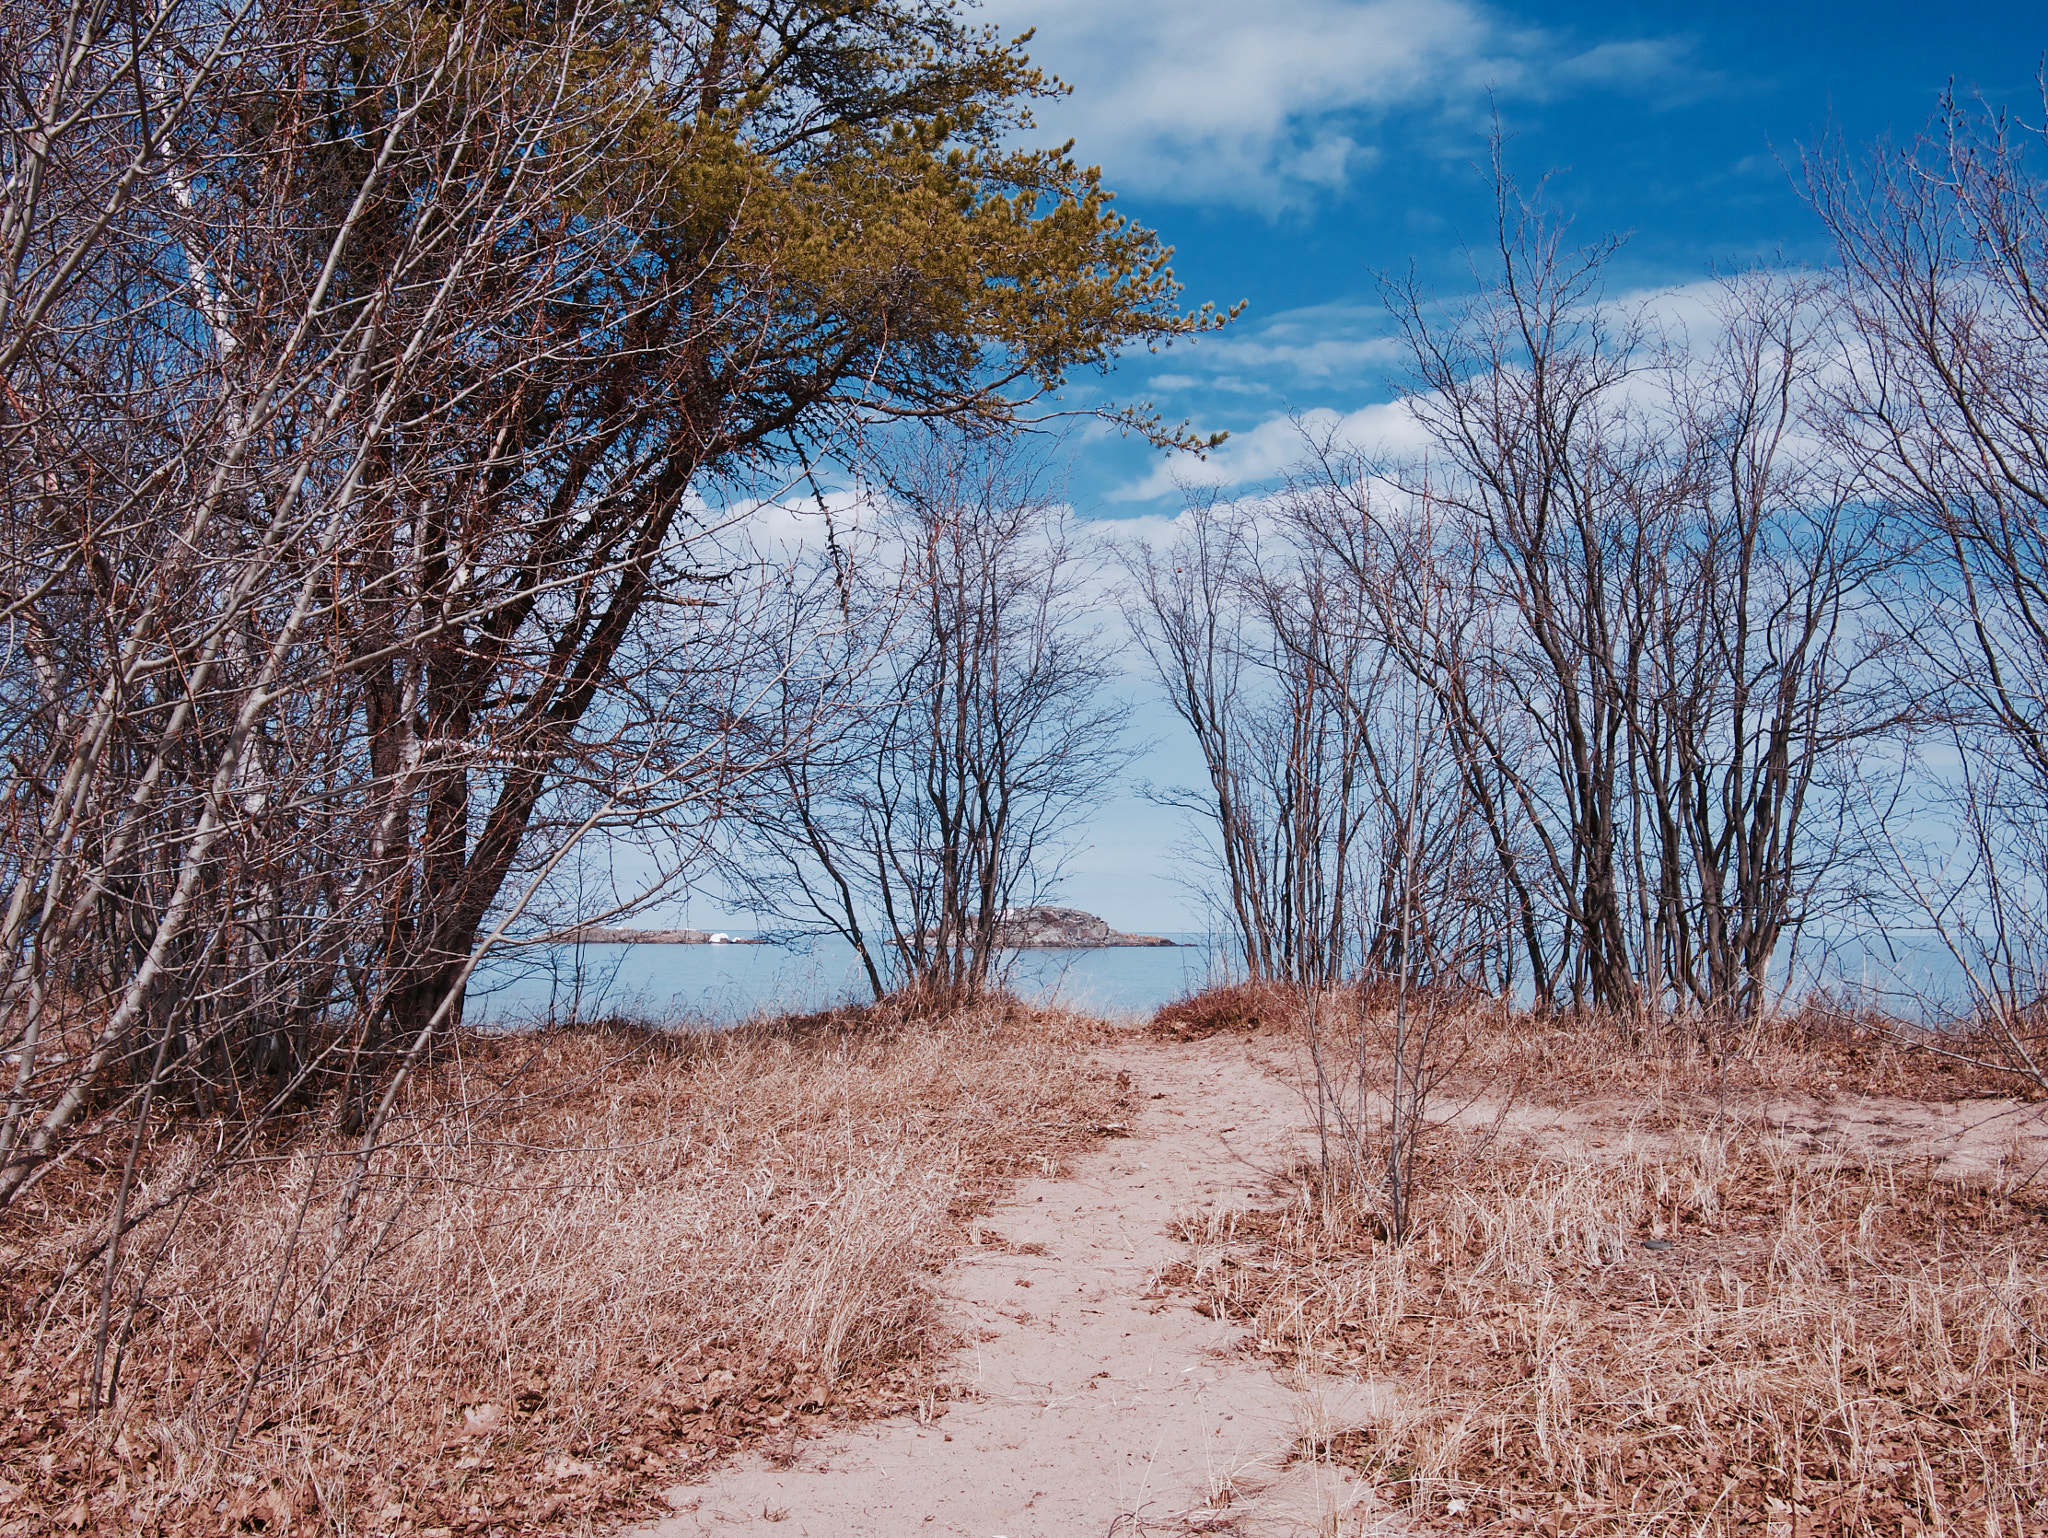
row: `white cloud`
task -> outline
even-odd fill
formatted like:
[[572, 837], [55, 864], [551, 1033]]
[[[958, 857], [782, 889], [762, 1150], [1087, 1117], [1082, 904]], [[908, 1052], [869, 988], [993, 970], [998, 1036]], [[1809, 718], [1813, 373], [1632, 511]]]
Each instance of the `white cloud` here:
[[[1389, 461], [1411, 459], [1430, 450], [1433, 441], [1414, 413], [1412, 395], [1344, 413], [1325, 408], [1266, 416], [1199, 461], [1185, 455], [1156, 460], [1147, 474], [1105, 494], [1111, 503], [1145, 502], [1172, 494], [1182, 487], [1256, 487], [1295, 470], [1321, 445]], [[1786, 325], [1784, 290], [1709, 277], [1681, 286], [1624, 292], [1603, 302], [1604, 318], [1615, 334], [1631, 330], [1637, 338], [1636, 372], [1618, 387], [1614, 398], [1654, 422], [1673, 405], [1671, 368], [1696, 364], [1716, 369], [1715, 356], [1745, 305], [1768, 304], [1778, 326]], [[1801, 366], [1820, 381], [1840, 377], [1852, 364], [1809, 308], [1796, 324], [1803, 336]], [[1822, 459], [1828, 451], [1801, 426], [1792, 429], [1792, 442]], [[1269, 346], [1284, 361], [1290, 352], [1286, 342], [1266, 344], [1252, 338], [1253, 346]], [[1312, 336], [1315, 326], [1299, 328]]]
[[1288, 310], [1267, 318], [1251, 317], [1214, 336], [1194, 339], [1175, 356], [1187, 366], [1178, 374], [1156, 377], [1155, 386], [1168, 389], [1168, 380], [1207, 383], [1211, 388], [1242, 389], [1256, 381], [1284, 393], [1307, 386], [1360, 384], [1373, 373], [1397, 367], [1407, 354], [1385, 307], [1375, 303], [1343, 301]]
[[1626, 90], [1654, 83], [1668, 85], [1687, 77], [1685, 56], [1690, 45], [1678, 39], [1639, 39], [1601, 43], [1577, 55], [1559, 61], [1551, 76], [1553, 86], [1598, 86]]
[[1423, 431], [1405, 402], [1371, 405], [1344, 415], [1325, 409], [1268, 418], [1198, 461], [1181, 455], [1159, 461], [1144, 478], [1108, 493], [1111, 502], [1143, 501], [1171, 494], [1183, 486], [1232, 487], [1268, 480], [1303, 462], [1314, 444], [1326, 442], [1371, 456], [1396, 456], [1421, 450], [1427, 442]]
[[1615, 39], [1576, 53], [1559, 37], [1467, 0], [1208, 0], [1001, 0], [991, 12], [1005, 28], [1037, 27], [1033, 57], [1076, 88], [1072, 96], [1039, 111], [1044, 128], [1077, 138], [1079, 155], [1113, 169], [1112, 185], [1183, 199], [1275, 210], [1354, 180], [1378, 154], [1367, 141], [1374, 119], [1397, 109], [1433, 108], [1471, 117], [1484, 112], [1489, 90], [1508, 98], [1545, 98], [1566, 90], [1667, 86], [1683, 69], [1686, 44], [1668, 39]]

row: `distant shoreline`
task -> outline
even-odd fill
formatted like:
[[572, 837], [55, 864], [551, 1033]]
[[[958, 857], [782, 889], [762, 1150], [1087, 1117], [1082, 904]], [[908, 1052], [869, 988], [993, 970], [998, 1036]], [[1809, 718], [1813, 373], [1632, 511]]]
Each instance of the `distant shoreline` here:
[[733, 936], [724, 933], [690, 929], [641, 929], [598, 926], [586, 926], [569, 932], [564, 938], [563, 944], [629, 944], [704, 945], [709, 944], [764, 945], [774, 943], [765, 939]]
[[[773, 940], [692, 929], [643, 929], [603, 926], [586, 926], [568, 932], [562, 939], [563, 944], [740, 945], [773, 945]], [[1111, 932], [1098, 938], [1069, 935], [998, 936], [998, 947], [1009, 950], [1085, 950], [1115, 948], [1184, 948], [1182, 942], [1161, 936]]]
[[1000, 948], [1022, 950], [1104, 949], [1109, 948], [1181, 948], [1183, 943], [1166, 937], [1128, 933], [1116, 933], [1105, 939], [1065, 940], [1034, 939], [1014, 941], [999, 941]]

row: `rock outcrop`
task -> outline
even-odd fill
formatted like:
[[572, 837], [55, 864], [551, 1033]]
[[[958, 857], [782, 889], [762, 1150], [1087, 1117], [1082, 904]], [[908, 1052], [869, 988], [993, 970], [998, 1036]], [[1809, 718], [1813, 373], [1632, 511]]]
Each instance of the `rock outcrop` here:
[[1006, 949], [1059, 949], [1172, 946], [1175, 942], [1162, 937], [1116, 932], [1098, 916], [1070, 907], [1036, 906], [1009, 910], [998, 920], [997, 941]]

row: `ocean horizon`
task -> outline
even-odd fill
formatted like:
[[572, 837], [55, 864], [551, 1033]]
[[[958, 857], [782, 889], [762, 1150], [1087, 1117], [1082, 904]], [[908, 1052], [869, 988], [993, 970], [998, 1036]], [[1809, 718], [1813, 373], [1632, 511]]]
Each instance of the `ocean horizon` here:
[[[476, 1026], [510, 1026], [623, 1016], [659, 1022], [726, 1025], [766, 1015], [804, 1013], [872, 998], [854, 947], [838, 936], [783, 937], [729, 929], [734, 944], [588, 943], [498, 949], [478, 967], [465, 1000], [465, 1022]], [[1113, 1018], [1147, 1018], [1163, 1005], [1221, 977], [1223, 936], [1193, 931], [1161, 931], [1175, 945], [1005, 951], [1000, 967], [1013, 991], [1030, 1002], [1060, 1005]]]

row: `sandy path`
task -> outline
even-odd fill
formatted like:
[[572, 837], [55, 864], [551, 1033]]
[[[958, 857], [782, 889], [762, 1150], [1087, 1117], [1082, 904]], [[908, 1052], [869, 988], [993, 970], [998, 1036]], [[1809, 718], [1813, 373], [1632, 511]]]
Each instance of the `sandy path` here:
[[965, 1344], [948, 1376], [974, 1392], [927, 1426], [908, 1416], [805, 1445], [790, 1468], [746, 1457], [670, 1495], [678, 1514], [642, 1532], [664, 1538], [757, 1531], [825, 1538], [918, 1534], [1053, 1538], [1222, 1531], [1255, 1535], [1315, 1532], [1317, 1510], [1348, 1492], [1318, 1487], [1314, 1470], [1285, 1470], [1305, 1401], [1286, 1381], [1230, 1347], [1243, 1331], [1146, 1295], [1151, 1276], [1182, 1253], [1168, 1230], [1176, 1211], [1266, 1198], [1266, 1178], [1304, 1145], [1302, 1103], [1241, 1044], [1213, 1042], [1183, 1047], [1136, 1045], [1099, 1051], [1101, 1064], [1131, 1072], [1139, 1099], [1131, 1136], [1080, 1157], [1070, 1178], [1027, 1182], [985, 1222], [984, 1242], [945, 1274], [951, 1321]]

